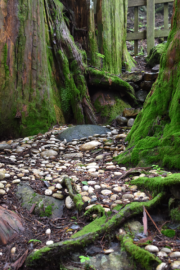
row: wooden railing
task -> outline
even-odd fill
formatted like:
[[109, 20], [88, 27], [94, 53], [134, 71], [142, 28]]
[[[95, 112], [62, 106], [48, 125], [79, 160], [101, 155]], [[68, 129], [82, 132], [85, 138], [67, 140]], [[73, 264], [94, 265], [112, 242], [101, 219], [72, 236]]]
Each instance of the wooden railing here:
[[[126, 40], [129, 41], [134, 41], [134, 54], [137, 55], [138, 53], [138, 40], [147, 39], [147, 50], [148, 54], [150, 51], [154, 46], [154, 42], [155, 38], [162, 37], [168, 37], [170, 30], [168, 24], [168, 3], [173, 2], [175, 1], [173, 0], [128, 0], [128, 6], [130, 7], [134, 7], [134, 32], [132, 33], [127, 33], [127, 37]], [[162, 30], [155, 30], [155, 4], [164, 4], [164, 29]], [[147, 29], [141, 32], [138, 32], [139, 25], [138, 21], [138, 10], [139, 6], [147, 6]]]

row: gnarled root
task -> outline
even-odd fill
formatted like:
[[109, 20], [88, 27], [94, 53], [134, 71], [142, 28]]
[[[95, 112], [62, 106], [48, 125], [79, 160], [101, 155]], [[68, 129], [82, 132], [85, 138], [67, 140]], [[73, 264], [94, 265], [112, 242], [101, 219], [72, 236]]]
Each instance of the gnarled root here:
[[[160, 193], [153, 199], [151, 201], [139, 203], [140, 202], [134, 202], [128, 205], [127, 205], [116, 214], [108, 218], [104, 215], [100, 218], [98, 218], [86, 226], [80, 231], [73, 235], [71, 239], [64, 241], [56, 243], [47, 247], [44, 247], [37, 251], [31, 253], [27, 258], [26, 262], [26, 266], [35, 268], [41, 265], [50, 263], [52, 267], [52, 263], [55, 259], [60, 257], [63, 253], [78, 249], [87, 245], [93, 242], [98, 239], [100, 235], [107, 233], [108, 234], [112, 229], [112, 231], [117, 227], [118, 227], [127, 219], [143, 212], [143, 205], [148, 209], [154, 207], [159, 204], [165, 195], [165, 193]], [[63, 182], [68, 186], [69, 181], [68, 178], [64, 178]], [[71, 186], [69, 189], [71, 193]]]

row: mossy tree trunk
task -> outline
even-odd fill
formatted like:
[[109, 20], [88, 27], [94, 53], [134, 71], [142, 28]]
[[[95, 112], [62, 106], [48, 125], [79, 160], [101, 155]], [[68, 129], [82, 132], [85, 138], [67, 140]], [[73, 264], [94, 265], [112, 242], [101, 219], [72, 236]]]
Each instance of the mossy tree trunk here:
[[96, 118], [90, 100], [84, 75], [85, 71], [83, 60], [83, 55], [76, 46], [71, 36], [64, 20], [63, 6], [59, 0], [38, 0], [34, 1], [23, 0], [1, 0], [0, 17], [1, 28], [0, 37], [0, 132], [0, 136], [5, 136], [10, 135], [25, 136], [47, 131], [52, 124], [65, 122], [63, 114], [67, 115], [67, 111], [72, 110], [75, 119], [77, 123], [82, 124], [86, 121], [92, 123], [96, 123]]
[[96, 63], [99, 64], [99, 60], [96, 54], [96, 39], [97, 43], [99, 52], [105, 56], [103, 60], [101, 60], [103, 69], [113, 74], [121, 74], [122, 70], [122, 66], [126, 66], [126, 70], [130, 71], [134, 66], [134, 62], [127, 50], [126, 43], [127, 24], [127, 20], [128, 0], [116, 0], [112, 1], [106, 0], [95, 0], [91, 2], [90, 11], [95, 13], [97, 28], [94, 25], [94, 32], [93, 32], [91, 23], [91, 35], [97, 36], [97, 39], [94, 38], [94, 43], [90, 38], [90, 44], [94, 44], [90, 49], [92, 56], [94, 52], [94, 58], [91, 59], [97, 58]]
[[[101, 63], [97, 56], [96, 52], [100, 51], [105, 55], [103, 68], [112, 73], [116, 74], [121, 73], [122, 61], [129, 61], [130, 67], [132, 63], [127, 52], [125, 44], [127, 0], [123, 0], [113, 1], [112, 6], [109, 6], [107, 0], [99, 1], [92, 1], [80, 0], [76, 6], [76, 1], [68, 0], [34, 0], [30, 1], [26, 0], [0, 0], [0, 23], [1, 27], [0, 40], [0, 137], [9, 135], [16, 136], [26, 136], [44, 132], [55, 123], [63, 123], [72, 117], [77, 124], [91, 123], [96, 124], [96, 116], [90, 98], [86, 81], [87, 66], [86, 52], [82, 49], [86, 49], [99, 67]], [[97, 20], [98, 10], [98, 6], [102, 12], [99, 18], [101, 31], [97, 34], [95, 25]], [[81, 13], [82, 15], [84, 10], [89, 14], [83, 15], [78, 25], [81, 28], [77, 28], [75, 22]], [[83, 37], [76, 32], [85, 33]], [[81, 46], [80, 42], [82, 39], [85, 45]], [[94, 11], [93, 6], [96, 6], [96, 12]]]
[[161, 59], [160, 70], [158, 78], [154, 84], [146, 100], [142, 111], [138, 116], [130, 133], [127, 137], [129, 144], [129, 149], [123, 154], [118, 157], [118, 161], [121, 163], [132, 163], [141, 166], [154, 163], [158, 163], [162, 166], [167, 166], [170, 168], [180, 168], [180, 157], [179, 153], [180, 145], [180, 67], [179, 69], [180, 61], [180, 0], [174, 0], [174, 8], [172, 20], [172, 28], [167, 42], [166, 47]]

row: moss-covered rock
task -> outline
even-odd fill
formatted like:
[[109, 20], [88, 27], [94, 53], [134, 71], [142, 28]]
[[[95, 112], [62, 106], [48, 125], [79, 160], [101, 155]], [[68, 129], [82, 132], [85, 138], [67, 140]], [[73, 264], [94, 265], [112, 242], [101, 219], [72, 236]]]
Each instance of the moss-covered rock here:
[[158, 64], [160, 64], [160, 60], [163, 53], [165, 49], [166, 44], [164, 43], [162, 43], [157, 45], [151, 49], [149, 54], [147, 58], [146, 57], [146, 61], [148, 65], [148, 66], [153, 67]]

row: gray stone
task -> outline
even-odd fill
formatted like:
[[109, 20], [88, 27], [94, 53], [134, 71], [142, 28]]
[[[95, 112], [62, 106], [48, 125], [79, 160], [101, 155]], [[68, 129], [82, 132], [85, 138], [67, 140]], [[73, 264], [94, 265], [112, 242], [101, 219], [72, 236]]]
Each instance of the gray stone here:
[[127, 123], [127, 126], [132, 127], [134, 123], [135, 119], [134, 121], [134, 118], [130, 118]]
[[128, 222], [128, 229], [129, 227], [131, 231], [136, 234], [143, 232], [143, 225], [138, 221], [130, 221], [132, 222]]
[[64, 160], [66, 158], [82, 158], [83, 156], [83, 154], [79, 152], [80, 153], [76, 153], [64, 154], [63, 156]]
[[46, 157], [55, 156], [59, 155], [57, 154], [59, 153], [53, 150], [45, 150], [47, 151], [43, 151], [41, 154], [42, 157]]
[[128, 119], [125, 117], [119, 115], [119, 116], [116, 117], [117, 122], [121, 125], [123, 125], [127, 123]]
[[144, 102], [148, 94], [148, 92], [142, 90], [138, 90], [140, 91], [137, 91], [135, 95], [136, 95], [138, 101], [143, 102]]
[[0, 150], [9, 149], [13, 148], [12, 147], [11, 145], [7, 144], [0, 144]]
[[153, 73], [154, 72], [158, 72], [160, 68], [160, 64], [156, 65], [151, 69]]
[[53, 218], [62, 217], [63, 213], [63, 209], [64, 201], [62, 200], [55, 199], [55, 198], [37, 194], [34, 191], [31, 187], [26, 184], [23, 183], [18, 185], [17, 193], [16, 193], [18, 198], [21, 199], [22, 205], [22, 206], [28, 210], [30, 210], [33, 204], [36, 203], [36, 206], [34, 212], [39, 215], [44, 212], [43, 209], [44, 207], [46, 210], [46, 207], [51, 205], [52, 207], [52, 213], [51, 217]]
[[121, 78], [125, 81], [128, 82], [135, 82], [133, 83], [141, 81], [143, 78], [143, 72], [135, 72], [131, 73], [127, 72], [127, 73], [122, 74]]
[[78, 140], [84, 137], [94, 136], [92, 135], [97, 134], [105, 134], [110, 131], [110, 130], [104, 127], [99, 126], [95, 125], [78, 125], [74, 127], [72, 127], [67, 129], [57, 136], [57, 139], [62, 140], [66, 139], [68, 143], [74, 139], [78, 139]]

